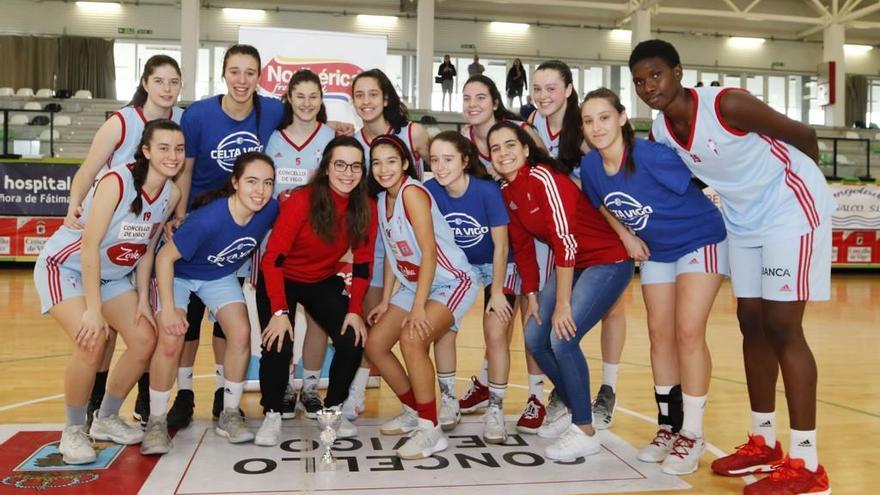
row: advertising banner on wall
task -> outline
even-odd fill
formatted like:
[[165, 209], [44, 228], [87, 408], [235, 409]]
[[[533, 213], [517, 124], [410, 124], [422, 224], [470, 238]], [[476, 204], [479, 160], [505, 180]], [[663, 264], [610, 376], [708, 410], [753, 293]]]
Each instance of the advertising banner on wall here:
[[354, 123], [358, 120], [351, 105], [351, 80], [359, 73], [372, 68], [385, 68], [387, 49], [387, 38], [383, 36], [348, 33], [275, 28], [241, 27], [239, 31], [239, 42], [255, 46], [261, 54], [262, 68], [259, 89], [261, 94], [280, 97], [286, 92], [289, 79], [297, 70], [308, 69], [316, 73], [321, 80], [329, 120], [345, 121]]
[[76, 166], [20, 161], [0, 162], [0, 215], [63, 216], [67, 213], [69, 193], [73, 177], [77, 170]]
[[830, 184], [831, 190], [837, 204], [837, 208], [833, 215], [833, 230], [880, 230], [880, 186], [867, 184], [855, 185], [846, 185], [838, 183]]

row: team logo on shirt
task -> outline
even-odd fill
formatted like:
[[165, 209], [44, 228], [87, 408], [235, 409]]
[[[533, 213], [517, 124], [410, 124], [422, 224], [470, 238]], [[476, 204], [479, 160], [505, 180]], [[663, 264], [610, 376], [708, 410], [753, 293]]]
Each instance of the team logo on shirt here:
[[721, 156], [720, 155], [720, 150], [717, 144], [714, 140], [710, 139], [707, 139], [706, 145], [708, 150], [712, 153], [717, 157]]
[[464, 213], [456, 212], [445, 215], [445, 218], [453, 232], [456, 243], [459, 247], [464, 248], [472, 247], [481, 242], [486, 234], [490, 231], [489, 227], [484, 226], [471, 216]]
[[628, 194], [618, 191], [607, 194], [603, 201], [605, 207], [614, 214], [617, 219], [634, 231], [639, 231], [645, 228], [653, 211], [653, 207], [643, 205], [637, 200]]
[[228, 135], [222, 139], [215, 149], [210, 152], [211, 157], [223, 169], [231, 172], [235, 161], [237, 157], [244, 153], [254, 151], [262, 151], [263, 147], [256, 135], [247, 131], [239, 131]]
[[257, 245], [257, 241], [252, 237], [242, 237], [232, 242], [225, 248], [215, 255], [211, 255], [207, 257], [207, 261], [220, 267], [240, 261], [250, 255], [253, 250]]
[[414, 282], [418, 282], [419, 269], [419, 265], [418, 265], [401, 260], [397, 260], [396, 264], [399, 271], [408, 281]]
[[140, 258], [147, 251], [147, 244], [123, 243], [119, 243], [107, 248], [106, 253], [109, 260], [113, 263], [120, 266], [134, 266]]

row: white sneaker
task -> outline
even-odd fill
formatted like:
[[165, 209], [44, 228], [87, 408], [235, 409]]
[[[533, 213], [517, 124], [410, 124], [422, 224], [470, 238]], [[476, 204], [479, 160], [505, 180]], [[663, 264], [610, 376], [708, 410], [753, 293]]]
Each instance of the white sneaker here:
[[124, 421], [117, 415], [108, 416], [102, 418], [97, 415], [99, 411], [95, 411], [89, 434], [95, 440], [111, 441], [117, 444], [126, 445], [131, 445], [140, 443], [143, 439], [145, 433], [140, 428], [132, 426]]
[[403, 404], [402, 410], [399, 414], [381, 426], [380, 432], [385, 435], [400, 435], [408, 433], [418, 428], [418, 413], [413, 409]]
[[71, 425], [64, 428], [58, 448], [59, 451], [62, 455], [62, 459], [65, 464], [75, 465], [93, 463], [96, 459], [96, 454], [91, 441], [85, 430], [85, 425]]
[[168, 433], [167, 416], [165, 414], [157, 416], [155, 415], [150, 415], [146, 426], [144, 438], [141, 444], [140, 451], [142, 455], [160, 455], [168, 453], [172, 448], [172, 442]]
[[538, 436], [549, 439], [561, 437], [572, 424], [571, 419], [571, 415], [566, 412], [563, 416], [558, 416], [555, 421], [550, 421], [548, 417], [537, 431]]
[[461, 420], [461, 414], [458, 400], [454, 397], [441, 393], [440, 407], [438, 417], [439, 423], [443, 431], [449, 431], [455, 428]]
[[687, 432], [681, 431], [674, 442], [671, 450], [662, 463], [661, 468], [664, 473], [675, 475], [684, 475], [692, 473], [696, 471], [699, 464], [699, 460], [705, 449], [705, 442], [703, 438], [694, 438]]
[[545, 449], [545, 456], [550, 459], [561, 461], [570, 461], [578, 458], [596, 454], [601, 451], [601, 445], [598, 439], [595, 435], [591, 436], [582, 431], [577, 425], [570, 424], [557, 441]]
[[546, 407], [546, 413], [544, 423], [553, 422], [565, 414], [570, 413], [567, 407], [554, 390], [549, 397], [549, 401]]
[[440, 425], [436, 426], [429, 420], [418, 418], [418, 427], [405, 443], [397, 450], [397, 454], [400, 458], [409, 460], [420, 459], [429, 457], [435, 453], [445, 450], [448, 446], [447, 440], [443, 434]]
[[505, 420], [503, 412], [497, 404], [490, 403], [483, 416], [483, 421], [484, 425], [483, 432], [483, 438], [487, 443], [494, 444], [500, 444], [506, 442], [508, 435], [506, 428]]
[[339, 423], [336, 429], [337, 438], [352, 438], [358, 436], [358, 427], [354, 424], [343, 414], [341, 414]]
[[243, 416], [237, 408], [224, 408], [215, 427], [215, 432], [219, 435], [227, 438], [231, 444], [242, 443], [254, 440], [254, 433], [249, 430]]
[[254, 443], [260, 446], [274, 446], [278, 444], [280, 440], [282, 413], [270, 411], [266, 413], [263, 421], [255, 436]]
[[637, 457], [640, 461], [647, 462], [663, 462], [671, 450], [677, 435], [673, 433], [670, 426], [666, 425], [661, 425], [652, 441], [640, 450]]
[[365, 409], [365, 391], [361, 389], [357, 389], [350, 387], [348, 396], [342, 406], [342, 415], [351, 421], [355, 420]]

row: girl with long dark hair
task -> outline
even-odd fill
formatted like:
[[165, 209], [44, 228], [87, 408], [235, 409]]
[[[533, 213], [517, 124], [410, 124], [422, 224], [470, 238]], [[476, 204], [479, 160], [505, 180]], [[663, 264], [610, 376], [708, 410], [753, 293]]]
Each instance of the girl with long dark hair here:
[[[584, 354], [579, 346], [580, 341], [624, 291], [633, 273], [633, 263], [617, 236], [596, 208], [592, 207], [567, 174], [567, 167], [552, 158], [542, 149], [536, 149], [530, 138], [521, 127], [509, 122], [499, 122], [489, 132], [488, 140], [494, 167], [503, 178], [502, 193], [511, 218], [510, 230], [511, 244], [528, 302], [524, 332], [527, 346], [555, 387], [548, 404], [545, 419], [537, 434], [545, 438], [559, 438], [556, 442], [546, 448], [546, 456], [555, 460], [568, 460], [596, 453], [601, 449], [592, 424], [589, 372]], [[542, 289], [538, 292], [538, 271], [534, 251], [535, 237], [550, 245], [555, 255], [555, 271]]]
[[[414, 176], [413, 161], [404, 143], [398, 137], [388, 135], [375, 138], [371, 152], [371, 186], [378, 191], [378, 205], [379, 228], [386, 251], [384, 287], [381, 301], [370, 313], [368, 319], [372, 326], [366, 348], [366, 354], [404, 405], [401, 413], [381, 427], [381, 433], [390, 435], [414, 432], [396, 452], [402, 459], [420, 459], [446, 449], [448, 444], [439, 424], [434, 386], [435, 372], [429, 356], [430, 345], [444, 339], [449, 331], [458, 331], [464, 315], [476, 299], [476, 280], [464, 253], [455, 243], [453, 234], [431, 195]], [[407, 366], [406, 371], [391, 350], [398, 342]], [[395, 282], [399, 282], [399, 288], [394, 292]]]
[[674, 151], [663, 145], [637, 138], [618, 96], [605, 87], [587, 93], [582, 106], [582, 133], [593, 149], [583, 158], [581, 178], [584, 191], [594, 206], [601, 208], [633, 258], [640, 261], [640, 279], [646, 308], [659, 428], [653, 440], [639, 452], [638, 459], [648, 462], [662, 462], [663, 472], [681, 476], [695, 471], [705, 446], [702, 419], [708, 396], [711, 360], [705, 336], [709, 313], [724, 276], [729, 273], [726, 233], [721, 213], [691, 180], [691, 173]]
[[[362, 301], [368, 286], [376, 234], [377, 217], [374, 202], [368, 195], [363, 150], [353, 137], [343, 136], [334, 139], [327, 146], [316, 174], [308, 185], [295, 190], [284, 202], [277, 222], [269, 238], [261, 264], [261, 278], [257, 285], [258, 310], [263, 334], [263, 346], [260, 364], [260, 381], [265, 418], [256, 438], [258, 445], [274, 445], [278, 443], [283, 395], [293, 350], [292, 315], [299, 303], [319, 324], [311, 330], [320, 332], [326, 342], [328, 334], [333, 341], [335, 353], [330, 367], [329, 386], [323, 406], [341, 408], [360, 363], [366, 338], [366, 329], [362, 316]], [[344, 282], [337, 274], [337, 263], [350, 249], [353, 257], [351, 298], [343, 293]], [[336, 432], [343, 438], [357, 435], [357, 428], [344, 416]]]
[[194, 293], [208, 308], [212, 316], [224, 329], [227, 341], [223, 357], [224, 381], [223, 407], [215, 431], [233, 443], [247, 442], [255, 437], [248, 429], [239, 408], [250, 351], [250, 326], [241, 286], [236, 273], [272, 226], [278, 213], [277, 201], [272, 197], [275, 173], [272, 160], [261, 152], [246, 152], [236, 159], [230, 176], [223, 188], [200, 195], [193, 203], [191, 213], [157, 255], [156, 270], [160, 308], [157, 313], [159, 326], [159, 342], [151, 363], [150, 414], [141, 451], [145, 454], [164, 454], [171, 448], [165, 411], [177, 373], [178, 363], [188, 325], [186, 312]]
[[[184, 154], [183, 132], [175, 122], [162, 119], [147, 123], [134, 163], [114, 168], [95, 185], [83, 205], [82, 217], [85, 229], [73, 229], [64, 225], [47, 241], [35, 265], [34, 278], [43, 311], [56, 319], [74, 343], [73, 354], [65, 375], [66, 424], [58, 447], [64, 463], [85, 464], [96, 461], [96, 454], [89, 437], [124, 444], [137, 444], [143, 439], [143, 431], [119, 419], [119, 409], [128, 393], [148, 365], [156, 343], [155, 324], [149, 302], [149, 285], [156, 241], [181, 194], [171, 180], [183, 166]], [[121, 335], [126, 344], [126, 350], [114, 369], [105, 394], [90, 428], [86, 426], [87, 402], [108, 341], [110, 326]], [[135, 271], [136, 287], [132, 284], [130, 274]]]

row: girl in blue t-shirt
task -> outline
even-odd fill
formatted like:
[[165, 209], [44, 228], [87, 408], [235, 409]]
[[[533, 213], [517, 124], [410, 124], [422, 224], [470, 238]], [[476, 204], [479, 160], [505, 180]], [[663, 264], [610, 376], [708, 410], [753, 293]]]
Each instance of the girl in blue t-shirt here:
[[651, 357], [660, 427], [654, 439], [639, 452], [638, 459], [647, 462], [662, 462], [662, 470], [669, 474], [684, 475], [695, 471], [705, 446], [702, 426], [711, 370], [711, 360], [705, 337], [708, 316], [724, 276], [728, 274], [726, 232], [721, 213], [691, 181], [691, 173], [674, 151], [662, 145], [636, 138], [618, 96], [605, 87], [587, 94], [581, 107], [582, 129], [585, 139], [594, 149], [583, 158], [580, 167], [583, 190], [592, 203], [601, 209], [633, 258], [640, 261], [642, 291], [646, 306], [651, 346]]
[[248, 430], [239, 408], [250, 351], [250, 326], [241, 285], [235, 274], [259, 244], [274, 222], [278, 212], [277, 202], [272, 196], [275, 174], [273, 161], [261, 152], [247, 152], [237, 158], [225, 187], [196, 198], [193, 210], [168, 243], [161, 248], [157, 256], [156, 267], [160, 308], [157, 314], [159, 326], [159, 341], [151, 365], [150, 412], [142, 454], [160, 454], [168, 452], [171, 446], [165, 412], [187, 329], [186, 309], [193, 293], [204, 302], [226, 333], [227, 343], [223, 358], [225, 387], [223, 406], [216, 429], [217, 433], [235, 443], [253, 440], [254, 434]]
[[[263, 150], [271, 135], [282, 122], [284, 110], [280, 99], [259, 95], [257, 90], [261, 71], [261, 59], [258, 50], [250, 45], [238, 44], [229, 48], [223, 58], [222, 73], [227, 89], [226, 94], [206, 98], [195, 102], [188, 107], [181, 122], [186, 136], [186, 167], [177, 181], [184, 197], [177, 209], [175, 227], [184, 219], [195, 198], [203, 193], [222, 188], [227, 181], [237, 157], [248, 152]], [[178, 394], [168, 415], [169, 427], [176, 429], [186, 427], [192, 419], [194, 408], [194, 398], [191, 378], [199, 342], [201, 325], [206, 305], [194, 295], [187, 310], [188, 329], [178, 373]], [[215, 362], [216, 388], [212, 413], [216, 420], [222, 408], [224, 333], [216, 322], [213, 327]]]
[[509, 217], [499, 188], [479, 160], [476, 148], [467, 137], [456, 131], [444, 131], [433, 138], [430, 147], [430, 166], [435, 178], [425, 183], [454, 234], [456, 243], [465, 253], [484, 289], [484, 307], [483, 324], [488, 360], [487, 376], [481, 379], [488, 384], [488, 398], [486, 403], [461, 411], [454, 395], [454, 386], [456, 362], [455, 332], [448, 333], [435, 343], [435, 354], [441, 391], [440, 422], [444, 429], [454, 427], [460, 418], [460, 412], [473, 412], [480, 407], [485, 407], [483, 438], [489, 443], [504, 443], [507, 438], [503, 412], [503, 405], [510, 365], [508, 325], [511, 320], [515, 298], [512, 285], [513, 265], [509, 261], [509, 250], [507, 228]]

